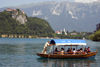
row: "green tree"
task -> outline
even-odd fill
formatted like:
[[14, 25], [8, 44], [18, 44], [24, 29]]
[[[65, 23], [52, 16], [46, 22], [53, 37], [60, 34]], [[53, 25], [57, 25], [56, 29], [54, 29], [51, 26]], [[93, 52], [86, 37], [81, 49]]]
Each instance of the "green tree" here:
[[100, 41], [100, 30], [97, 31], [93, 34], [89, 36], [89, 40], [90, 39], [94, 41]]

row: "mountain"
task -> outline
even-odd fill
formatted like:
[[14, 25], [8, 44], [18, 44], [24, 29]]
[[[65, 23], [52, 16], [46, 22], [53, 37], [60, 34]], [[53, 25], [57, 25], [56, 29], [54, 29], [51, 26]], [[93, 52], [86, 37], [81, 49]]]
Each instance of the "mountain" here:
[[[86, 31], [93, 32], [95, 30], [96, 26], [96, 24], [100, 23], [100, 2], [86, 3], [69, 2], [66, 1], [62, 2], [58, 2], [46, 1], [48, 2], [43, 2], [35, 4], [34, 3], [25, 5], [21, 5], [16, 7], [10, 7], [13, 8], [19, 8], [23, 11], [24, 10], [27, 15], [30, 16], [42, 18], [48, 21], [51, 26], [55, 31], [64, 29], [64, 28], [69, 31], [74, 31], [72, 30], [81, 31]], [[0, 8], [1, 12], [3, 10], [1, 9], [5, 10], [3, 9], [5, 8]]]

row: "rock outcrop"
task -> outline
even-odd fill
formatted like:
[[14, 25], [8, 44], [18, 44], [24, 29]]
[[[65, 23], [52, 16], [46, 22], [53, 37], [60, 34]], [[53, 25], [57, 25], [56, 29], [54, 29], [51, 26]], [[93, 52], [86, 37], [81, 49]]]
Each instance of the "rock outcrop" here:
[[21, 24], [25, 24], [25, 22], [27, 22], [26, 16], [24, 15], [19, 15], [16, 17], [16, 21], [17, 19]]
[[5, 10], [9, 13], [12, 13], [12, 18], [16, 19], [17, 20], [22, 24], [26, 24], [24, 23], [28, 21], [27, 20], [24, 10], [22, 13], [20, 9], [14, 9], [8, 8]]

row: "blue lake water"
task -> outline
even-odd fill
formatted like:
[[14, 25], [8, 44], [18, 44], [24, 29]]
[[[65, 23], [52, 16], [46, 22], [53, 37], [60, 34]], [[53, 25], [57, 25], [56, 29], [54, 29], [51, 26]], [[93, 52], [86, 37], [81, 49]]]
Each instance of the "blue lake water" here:
[[[43, 47], [46, 41], [50, 41], [52, 39], [42, 39], [26, 38], [0, 38], [0, 67], [40, 67], [38, 66], [45, 67], [100, 67], [100, 42], [94, 42], [90, 40], [86, 40], [87, 46], [83, 46], [86, 47], [90, 46], [91, 51], [95, 51], [98, 50], [98, 52], [95, 58], [93, 59], [56, 59], [40, 58], [40, 57], [36, 55], [36, 53], [41, 52], [43, 49]], [[78, 48], [82, 47], [80, 46], [76, 47]]]

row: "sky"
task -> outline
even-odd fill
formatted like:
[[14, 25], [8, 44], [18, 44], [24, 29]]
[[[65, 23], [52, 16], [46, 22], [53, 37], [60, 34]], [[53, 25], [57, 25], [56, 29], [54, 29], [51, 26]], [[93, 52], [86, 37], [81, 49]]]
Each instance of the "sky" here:
[[89, 3], [96, 1], [98, 0], [0, 0], [0, 8], [10, 6], [16, 6], [20, 5], [25, 4], [37, 3], [47, 1], [55, 1], [59, 2], [63, 1], [76, 2]]

